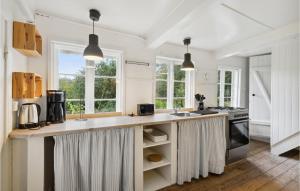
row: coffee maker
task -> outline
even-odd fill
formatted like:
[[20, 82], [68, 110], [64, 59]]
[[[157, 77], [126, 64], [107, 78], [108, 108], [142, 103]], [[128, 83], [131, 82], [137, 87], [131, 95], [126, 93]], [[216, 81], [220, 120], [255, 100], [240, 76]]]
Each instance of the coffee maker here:
[[47, 122], [56, 123], [63, 123], [66, 119], [66, 96], [65, 91], [57, 90], [47, 90]]

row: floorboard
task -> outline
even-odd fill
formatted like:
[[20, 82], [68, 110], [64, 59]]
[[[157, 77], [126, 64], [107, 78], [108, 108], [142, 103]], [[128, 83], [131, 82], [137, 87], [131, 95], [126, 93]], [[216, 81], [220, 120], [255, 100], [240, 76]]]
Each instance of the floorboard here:
[[251, 141], [250, 146], [250, 150], [247, 158], [235, 163], [229, 165], [225, 167], [225, 172], [221, 175], [210, 174], [208, 178], [193, 179], [192, 182], [181, 185], [173, 185], [163, 189], [160, 191], [300, 191], [300, 159], [298, 150], [293, 150], [279, 156], [274, 155], [270, 153], [270, 148], [267, 143], [256, 141]]

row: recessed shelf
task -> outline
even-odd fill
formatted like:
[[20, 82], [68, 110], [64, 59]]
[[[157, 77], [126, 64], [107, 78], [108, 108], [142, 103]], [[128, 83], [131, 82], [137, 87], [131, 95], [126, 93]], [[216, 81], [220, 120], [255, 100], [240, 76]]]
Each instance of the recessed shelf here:
[[171, 142], [169, 140], [165, 141], [158, 142], [154, 142], [148, 139], [144, 138], [144, 146], [142, 147], [147, 148], [161, 145], [170, 144]]
[[170, 181], [169, 183], [164, 177], [154, 170], [149, 171], [145, 172], [144, 173], [144, 191], [153, 191], [158, 190], [162, 188], [166, 187], [170, 185]]
[[165, 166], [170, 165], [170, 161], [165, 158], [165, 156], [163, 156], [163, 159], [161, 161], [157, 162], [152, 162], [147, 160], [147, 156], [150, 154], [154, 153], [158, 153], [153, 151], [152, 151], [148, 149], [144, 149], [144, 154], [143, 167], [144, 171], [146, 171], [158, 168]]

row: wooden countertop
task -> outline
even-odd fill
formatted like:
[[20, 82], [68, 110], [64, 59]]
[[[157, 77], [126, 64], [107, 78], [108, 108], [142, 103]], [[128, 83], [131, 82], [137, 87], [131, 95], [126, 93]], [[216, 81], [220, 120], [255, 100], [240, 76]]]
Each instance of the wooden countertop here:
[[21, 139], [33, 137], [43, 137], [76, 133], [87, 131], [91, 131], [97, 129], [113, 128], [126, 127], [133, 127], [143, 125], [151, 125], [164, 123], [173, 122], [184, 120], [198, 119], [214, 117], [222, 116], [226, 116], [226, 113], [222, 113], [207, 115], [193, 115], [186, 117], [179, 117], [165, 113], [163, 114], [157, 114], [149, 116], [133, 116], [135, 117], [126, 116], [110, 117], [89, 119], [86, 121], [68, 120], [64, 123], [58, 124], [54, 124], [42, 128], [37, 130], [21, 129], [16, 129], [11, 132], [9, 136], [12, 139]]

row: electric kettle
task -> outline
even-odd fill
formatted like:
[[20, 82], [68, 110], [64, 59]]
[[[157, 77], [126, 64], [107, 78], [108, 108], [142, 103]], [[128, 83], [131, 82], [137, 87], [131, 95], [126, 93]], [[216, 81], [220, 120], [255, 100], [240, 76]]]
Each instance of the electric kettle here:
[[24, 129], [27, 128], [34, 128], [39, 126], [39, 118], [41, 111], [41, 106], [35, 103], [25, 103], [20, 106], [18, 113], [18, 128]]

